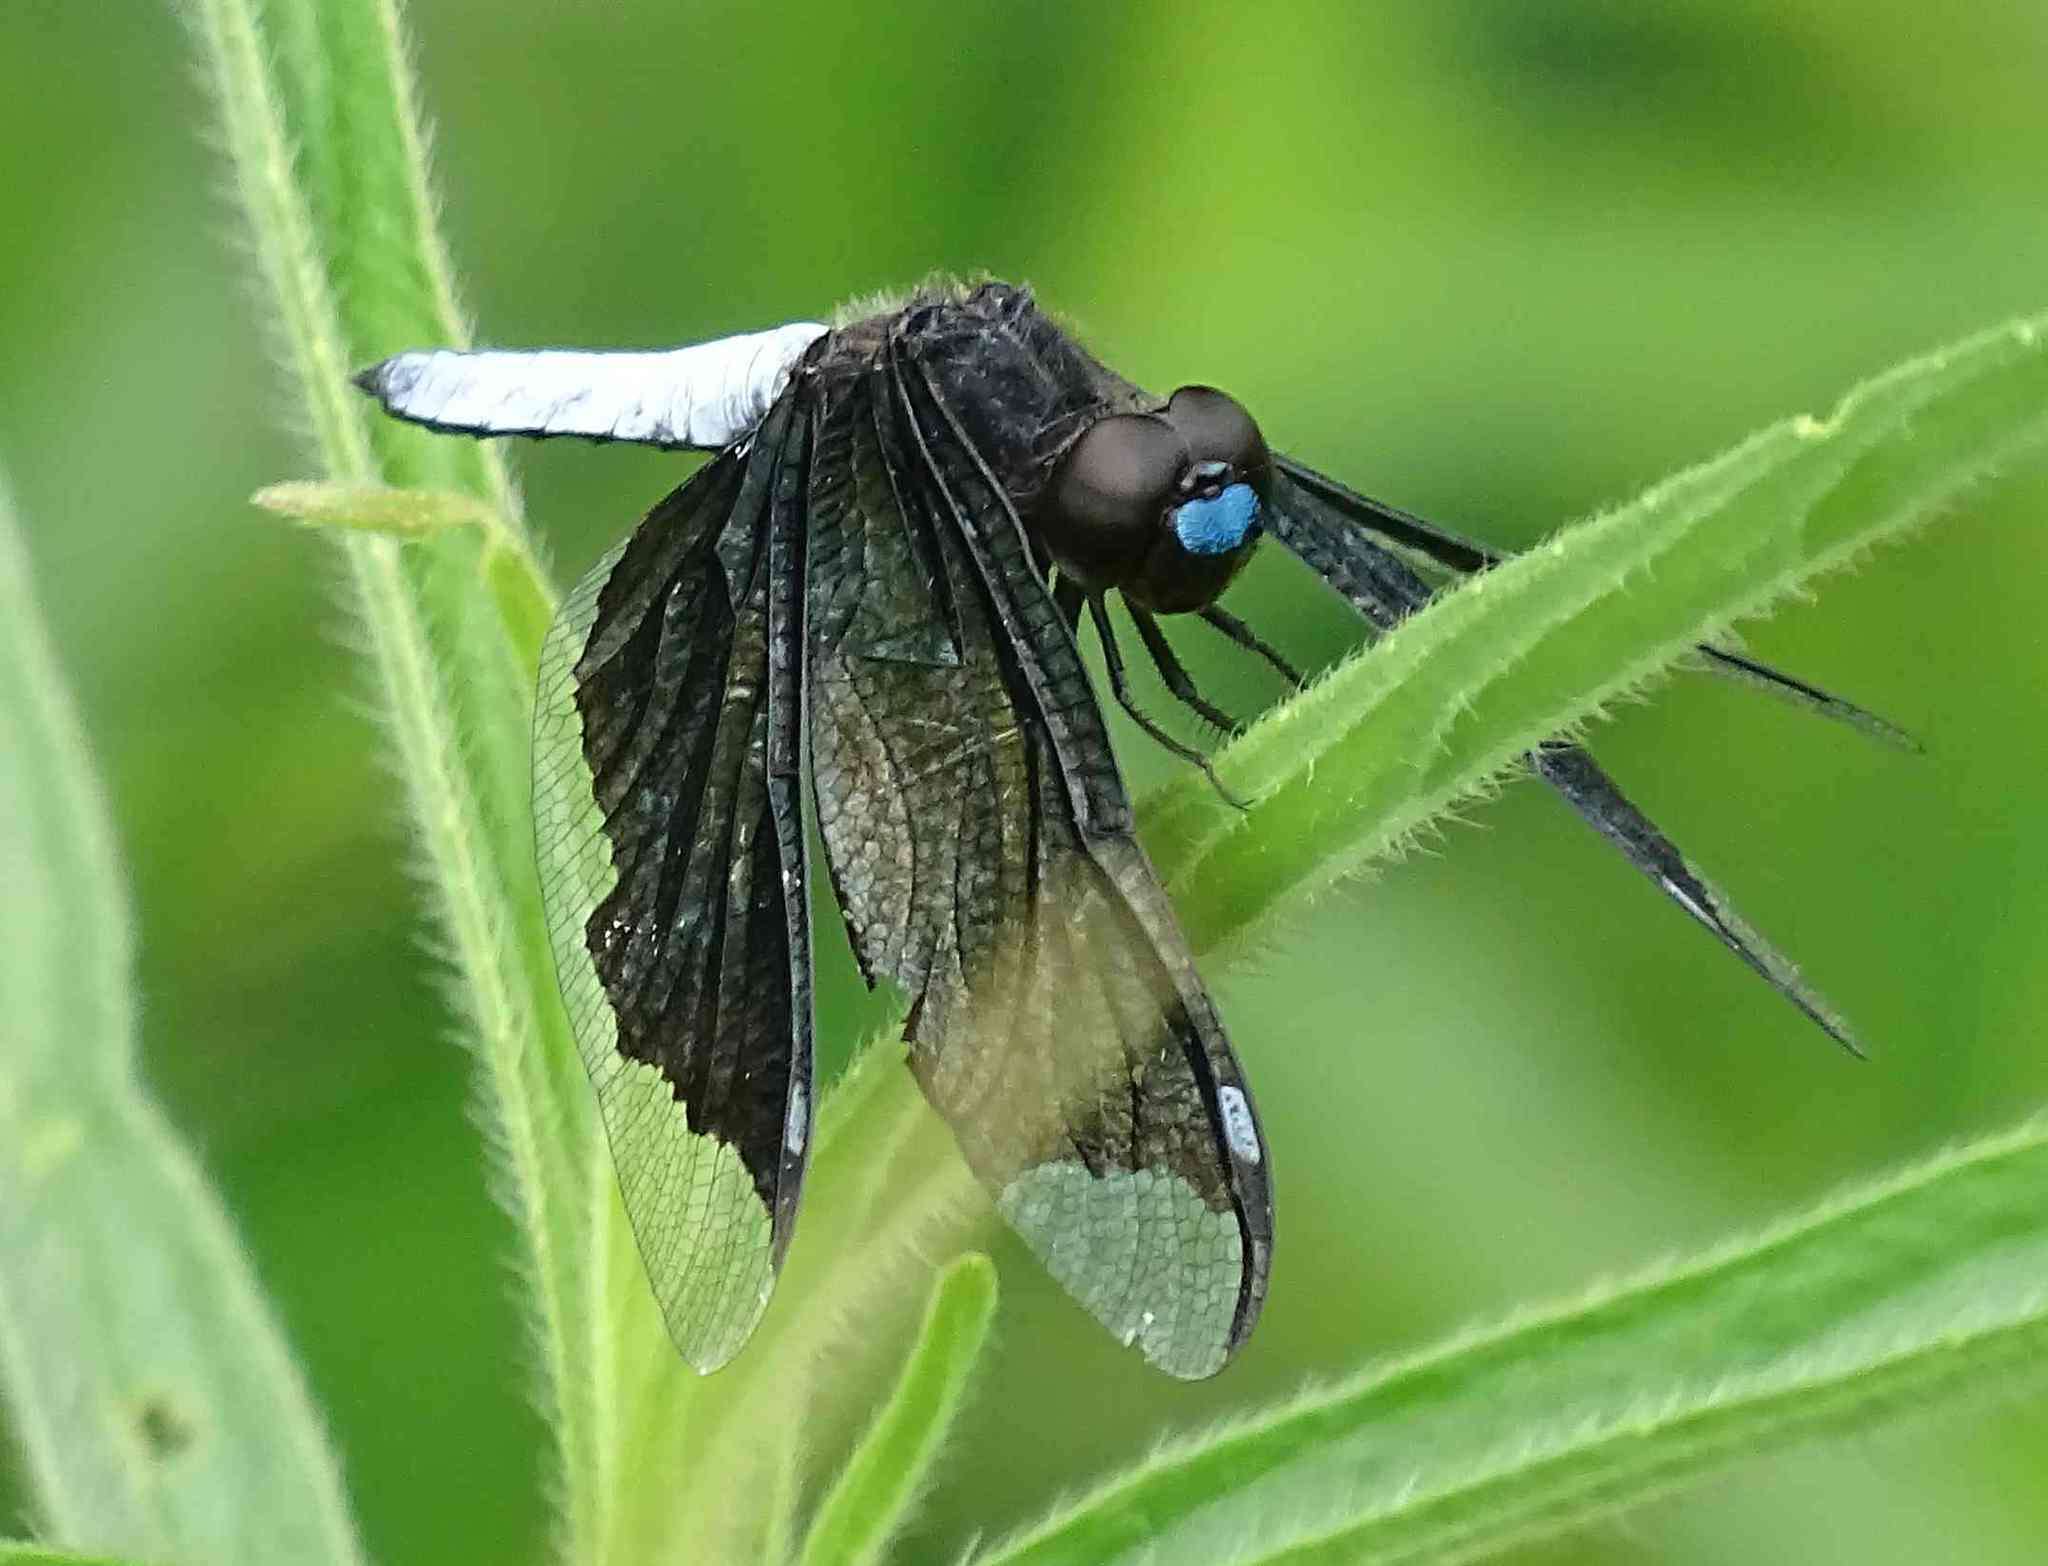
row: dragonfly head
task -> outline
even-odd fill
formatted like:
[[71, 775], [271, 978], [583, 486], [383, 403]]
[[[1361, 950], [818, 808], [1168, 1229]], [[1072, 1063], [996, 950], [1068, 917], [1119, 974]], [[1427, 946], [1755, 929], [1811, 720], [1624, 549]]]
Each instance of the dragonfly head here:
[[1116, 588], [1140, 607], [1161, 613], [1192, 611], [1213, 603], [1246, 562], [1261, 532], [1261, 513], [1270, 493], [1272, 469], [1268, 450], [1254, 421], [1236, 401], [1210, 387], [1191, 386], [1176, 391], [1162, 412], [1107, 415], [1091, 425], [1063, 454], [1043, 495], [1036, 527], [1058, 567], [1092, 593]]

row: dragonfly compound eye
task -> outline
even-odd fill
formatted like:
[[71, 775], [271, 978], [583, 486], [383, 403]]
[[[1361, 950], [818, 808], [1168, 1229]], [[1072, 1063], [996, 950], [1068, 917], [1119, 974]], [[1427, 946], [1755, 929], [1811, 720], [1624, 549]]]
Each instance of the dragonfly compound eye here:
[[1210, 387], [1188, 386], [1174, 393], [1163, 416], [1186, 445], [1191, 461], [1180, 477], [1167, 531], [1155, 541], [1141, 568], [1120, 584], [1131, 601], [1162, 614], [1198, 610], [1211, 605], [1245, 564], [1261, 532], [1261, 515], [1272, 488], [1271, 457], [1255, 422], [1237, 401]]
[[1271, 458], [1259, 427], [1244, 408], [1230, 396], [1209, 386], [1183, 386], [1171, 396], [1164, 416], [1182, 436], [1195, 463], [1212, 461], [1227, 464], [1234, 476], [1251, 485], [1264, 499], [1270, 483]]
[[1061, 570], [1091, 591], [1121, 587], [1141, 566], [1160, 534], [1169, 511], [1181, 501], [1191, 465], [1188, 448], [1180, 433], [1164, 419], [1150, 414], [1117, 414], [1098, 419], [1065, 451], [1048, 485], [1037, 522], [1040, 535]]

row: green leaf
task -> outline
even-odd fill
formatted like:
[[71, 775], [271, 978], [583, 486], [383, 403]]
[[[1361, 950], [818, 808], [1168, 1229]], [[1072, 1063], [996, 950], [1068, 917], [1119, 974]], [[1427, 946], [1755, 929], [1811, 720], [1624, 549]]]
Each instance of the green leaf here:
[[4, 493], [0, 494], [0, 1023], [9, 1045], [0, 1058], [0, 1392], [18, 1436], [36, 1513], [50, 1537], [77, 1548], [196, 1563], [349, 1563], [361, 1559], [337, 1469], [295, 1364], [216, 1195], [136, 1078], [130, 916], [104, 799], [29, 587], [26, 556]]
[[964, 1398], [968, 1379], [985, 1341], [997, 1297], [994, 1267], [985, 1256], [970, 1253], [955, 1260], [939, 1275], [920, 1331], [896, 1388], [822, 1502], [800, 1558], [802, 1566], [865, 1566], [880, 1559], [915, 1499]]
[[495, 597], [507, 631], [516, 646], [537, 646], [544, 636], [553, 614], [553, 595], [535, 571], [530, 553], [514, 525], [487, 500], [458, 492], [372, 484], [303, 481], [272, 484], [252, 495], [252, 503], [261, 509], [314, 526], [338, 528], [382, 535], [403, 542], [425, 540], [445, 529], [475, 527], [485, 544], [481, 565], [484, 583]]
[[85, 1556], [49, 1549], [37, 1544], [23, 1541], [0, 1541], [0, 1566], [144, 1566], [138, 1562], [125, 1562], [104, 1556]]
[[[226, 141], [291, 370], [330, 481], [352, 492], [390, 485], [471, 497], [505, 526], [431, 529], [414, 541], [336, 530], [420, 847], [421, 878], [457, 981], [452, 988], [478, 1057], [479, 1115], [497, 1158], [498, 1190], [522, 1237], [517, 1266], [540, 1374], [535, 1399], [552, 1434], [557, 1556], [580, 1566], [670, 1558], [736, 1523], [724, 1477], [758, 1478], [753, 1455], [768, 1455], [772, 1483], [814, 1391], [805, 1371], [853, 1301], [879, 1322], [916, 1301], [905, 1280], [960, 1209], [958, 1178], [913, 1185], [860, 1244], [798, 1246], [780, 1297], [740, 1363], [710, 1381], [696, 1378], [670, 1345], [629, 1228], [587, 1080], [563, 1014], [536, 886], [527, 759], [536, 651], [556, 600], [527, 550], [500, 464], [481, 447], [376, 419], [346, 381], [350, 369], [406, 344], [465, 340], [431, 215], [428, 180], [395, 7], [387, 0], [185, 1], [219, 101]], [[821, 1188], [860, 1193], [858, 1148], [826, 1131], [844, 1119], [821, 1102], [806, 1236], [830, 1233], [837, 1202]], [[913, 1110], [899, 1051], [888, 1068], [855, 1075]], [[803, 1383], [805, 1401], [788, 1399], [792, 1377]], [[816, 1297], [791, 1280], [819, 1279]]]
[[[472, 443], [441, 441], [371, 416], [348, 373], [406, 339], [459, 345], [467, 338], [432, 223], [423, 150], [395, 7], [386, 0], [277, 0], [259, 13], [251, 0], [183, 0], [218, 102], [225, 142], [290, 371], [328, 477], [340, 484], [426, 486], [485, 502], [503, 527], [439, 530], [411, 545], [364, 533], [337, 534], [379, 699], [417, 833], [422, 883], [456, 979], [450, 988], [478, 1062], [479, 1117], [491, 1142], [500, 1195], [517, 1224], [541, 1407], [554, 1438], [561, 1553], [580, 1562], [603, 1561], [619, 1434], [612, 1420], [616, 1236], [599, 1232], [617, 1208], [586, 1081], [562, 1014], [534, 876], [526, 743], [534, 662], [554, 593], [526, 550], [501, 462]], [[264, 19], [276, 20], [283, 46], [265, 32]]]
[[1510, 767], [1538, 740], [1573, 729], [1742, 617], [1757, 614], [1875, 545], [1933, 519], [1976, 484], [2048, 446], [2048, 316], [2003, 326], [1892, 370], [1852, 391], [1828, 419], [1786, 419], [1723, 455], [1444, 594], [1382, 641], [1255, 725], [1217, 759], [1229, 783], [1258, 797], [1248, 818], [1220, 803], [1200, 776], [1185, 775], [1148, 802], [1145, 840], [1199, 951], [1236, 955], [1275, 914], [1404, 844], [1421, 827]]
[[1181, 1563], [1459, 1560], [1621, 1507], [1827, 1431], [2036, 1382], [2048, 1340], [2048, 1124], [2038, 1121], [1841, 1200], [1743, 1245], [1674, 1266], [1594, 1299], [1511, 1322], [1294, 1401], [1201, 1443], [1161, 1454], [985, 1558], [1002, 1566], [1154, 1559]]
[[[398, 0], [269, 0], [252, 16], [259, 30], [268, 22], [268, 90], [293, 145], [291, 181], [331, 282], [335, 330], [359, 368], [409, 346], [464, 346], [470, 337], [452, 266], [438, 228], [424, 126]], [[380, 417], [368, 422], [368, 440], [387, 483], [469, 493], [486, 500], [516, 528], [519, 508], [500, 449], [483, 443], [448, 438]]]
[[368, 484], [316, 482], [279, 482], [256, 492], [251, 502], [260, 508], [307, 524], [377, 533], [404, 540], [422, 539], [446, 528], [471, 526], [489, 531], [503, 525], [486, 501], [461, 493]]

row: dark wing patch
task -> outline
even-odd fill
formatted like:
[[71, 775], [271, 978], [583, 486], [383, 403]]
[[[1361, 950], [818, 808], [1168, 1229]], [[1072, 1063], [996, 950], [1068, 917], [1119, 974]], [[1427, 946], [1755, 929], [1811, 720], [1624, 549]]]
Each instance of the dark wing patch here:
[[1176, 1376], [1211, 1375], [1247, 1336], [1263, 1298], [1271, 1244], [1270, 1202], [1255, 1109], [1150, 866], [1130, 835], [1130, 812], [1084, 668], [1031, 560], [1018, 522], [914, 362], [893, 352], [869, 374], [829, 388], [819, 430], [810, 542], [813, 765], [820, 824], [851, 938], [867, 971], [911, 992], [911, 1066], [1000, 1209], [1058, 1280], [1113, 1333]]
[[[1583, 818], [1673, 901], [1836, 1040], [1861, 1053], [1845, 1023], [1801, 978], [1796, 967], [1735, 912], [1727, 900], [1619, 789], [1581, 745], [1555, 740], [1531, 752], [1526, 761]], [[1325, 497], [1333, 494], [1415, 525], [1398, 536], [1403, 543], [1426, 549], [1432, 537], [1444, 541], [1440, 561], [1464, 570], [1462, 551], [1475, 547], [1355, 494], [1288, 461], [1268, 514], [1268, 531], [1384, 632], [1429, 601], [1430, 587], [1406, 562], [1368, 536], [1361, 512]]]
[[1800, 977], [1798, 970], [1735, 911], [1727, 898], [1643, 816], [1581, 746], [1554, 741], [1539, 747], [1531, 756], [1531, 767], [1636, 867], [1734, 953], [1832, 1037], [1859, 1056], [1863, 1052], [1843, 1019]]
[[565, 1003], [597, 1096], [636, 1239], [677, 1349], [701, 1371], [724, 1364], [745, 1342], [766, 1303], [795, 1219], [811, 1125], [810, 965], [800, 804], [801, 519], [810, 426], [793, 393], [778, 404], [752, 445], [720, 455], [665, 501], [570, 593], [544, 645], [535, 727], [535, 810], [543, 895]]
[[1469, 574], [1499, 563], [1503, 556], [1480, 544], [1399, 509], [1373, 500], [1283, 454], [1274, 454], [1275, 468], [1293, 487], [1355, 523], [1458, 574]]
[[[1284, 455], [1275, 457], [1276, 468], [1297, 490], [1352, 523], [1430, 565], [1456, 575], [1472, 574], [1500, 563], [1507, 556], [1414, 515], [1372, 499]], [[1922, 748], [1910, 734], [1878, 715], [1807, 682], [1729, 649], [1703, 644], [1697, 650], [1712, 673], [1750, 685], [1813, 714], [1846, 725], [1895, 747], [1916, 751]]]

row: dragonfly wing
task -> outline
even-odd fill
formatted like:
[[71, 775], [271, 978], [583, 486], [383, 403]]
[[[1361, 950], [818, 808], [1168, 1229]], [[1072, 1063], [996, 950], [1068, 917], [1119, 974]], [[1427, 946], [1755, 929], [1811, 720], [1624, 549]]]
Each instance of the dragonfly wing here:
[[[1277, 470], [1302, 494], [1389, 545], [1414, 555], [1453, 575], [1471, 574], [1499, 563], [1506, 555], [1419, 517], [1363, 495], [1287, 456], [1275, 457]], [[1896, 748], [1918, 751], [1921, 747], [1911, 735], [1882, 717], [1847, 700], [1732, 649], [1703, 644], [1697, 649], [1710, 672], [1752, 686], [1814, 715], [1846, 725]]]
[[801, 630], [796, 570], [810, 427], [793, 393], [776, 406], [754, 443], [722, 454], [655, 508], [629, 540], [582, 580], [566, 601], [543, 649], [534, 742], [535, 810], [543, 896], [566, 1007], [594, 1086], [629, 1215], [654, 1290], [679, 1351], [701, 1371], [719, 1367], [743, 1346], [767, 1301], [796, 1217], [812, 1120], [810, 962], [799, 788]]
[[827, 392], [818, 445], [811, 611], [814, 763], [821, 827], [853, 941], [868, 972], [900, 982], [912, 994], [911, 1067], [1005, 1217], [1076, 1301], [1158, 1367], [1183, 1378], [1214, 1374], [1249, 1334], [1264, 1297], [1273, 1234], [1267, 1160], [1249, 1090], [1155, 875], [1132, 835], [1130, 808], [1084, 666], [1032, 558], [1016, 515], [912, 353], [898, 343], [866, 378]]
[[[1585, 820], [1677, 905], [1835, 1039], [1854, 1051], [1858, 1048], [1845, 1022], [1800, 976], [1796, 966], [1736, 913], [1728, 901], [1624, 794], [1581, 745], [1554, 740], [1529, 753], [1528, 764]], [[1342, 500], [1352, 492], [1289, 462], [1269, 513], [1269, 530], [1380, 631], [1388, 629], [1429, 601], [1430, 587], [1405, 561], [1372, 537], [1360, 511]], [[1429, 536], [1419, 531], [1404, 538], [1407, 543]]]

